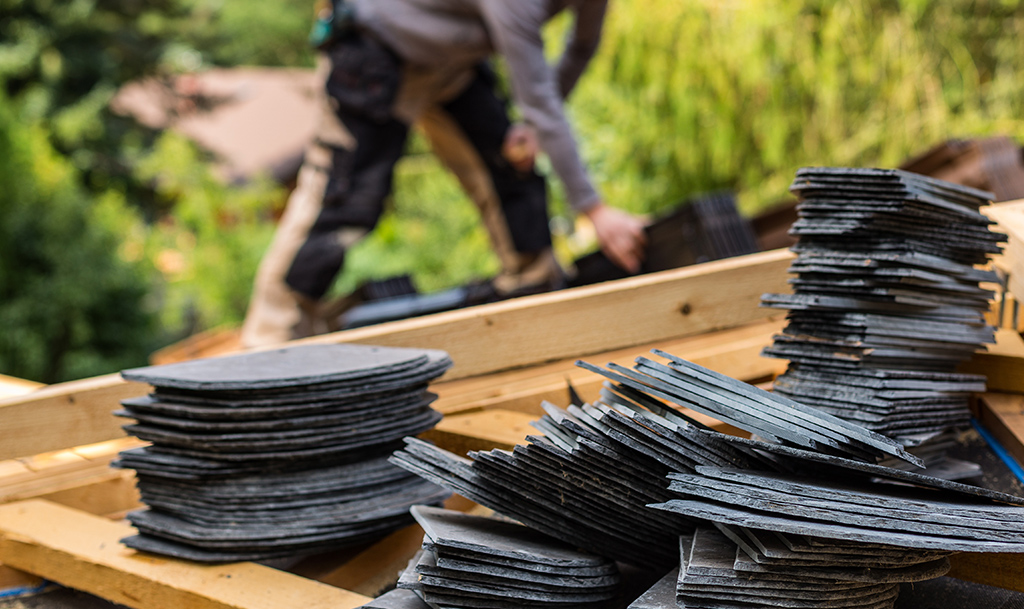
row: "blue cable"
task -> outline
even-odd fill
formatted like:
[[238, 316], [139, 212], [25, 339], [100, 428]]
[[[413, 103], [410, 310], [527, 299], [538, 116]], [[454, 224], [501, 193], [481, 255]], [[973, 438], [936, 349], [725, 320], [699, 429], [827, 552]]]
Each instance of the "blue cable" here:
[[987, 442], [994, 452], [1007, 466], [1014, 475], [1024, 484], [1024, 469], [1010, 453], [999, 443], [997, 439], [976, 420], [972, 418], [971, 422], [973, 426], [982, 438]]
[[51, 582], [44, 580], [37, 586], [20, 586], [4, 589], [0, 589], [0, 599], [36, 594], [42, 592], [51, 585]]

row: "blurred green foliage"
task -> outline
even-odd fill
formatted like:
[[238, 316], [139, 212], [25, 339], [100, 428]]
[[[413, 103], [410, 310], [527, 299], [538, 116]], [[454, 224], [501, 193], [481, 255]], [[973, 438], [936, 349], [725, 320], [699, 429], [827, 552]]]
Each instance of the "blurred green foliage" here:
[[139, 159], [137, 170], [139, 177], [151, 181], [159, 197], [167, 201], [168, 212], [147, 228], [144, 243], [146, 254], [163, 276], [159, 291], [161, 327], [174, 338], [180, 338], [221, 324], [239, 325], [244, 317], [258, 262], [272, 236], [274, 225], [267, 213], [269, 208], [284, 198], [283, 187], [261, 177], [243, 185], [228, 185], [217, 175], [209, 159], [183, 136], [174, 132], [166, 132], [158, 139], [150, 152]]
[[[842, 2], [775, 0], [757, 4], [738, 0], [612, 0], [599, 52], [570, 98], [569, 111], [587, 164], [609, 203], [639, 213], [657, 212], [701, 193], [727, 189], [737, 193], [741, 209], [749, 215], [789, 199], [787, 190], [796, 169], [804, 165], [893, 166], [950, 138], [1008, 135], [1024, 141], [1024, 54], [1019, 51], [1024, 35], [1024, 2], [1017, 0], [952, 0], [948, 2], [853, 0]], [[419, 285], [452, 285], [456, 279], [496, 267], [481, 231], [468, 238], [420, 243], [393, 237], [417, 232], [408, 226], [432, 214], [430, 208], [455, 204], [463, 219], [475, 211], [439, 167], [434, 177], [419, 163], [401, 164], [393, 214], [384, 218], [385, 229], [352, 252], [351, 260], [378, 259], [350, 270], [355, 277], [394, 275], [396, 261], [413, 271]], [[564, 263], [594, 245], [591, 241], [560, 233], [555, 240]], [[574, 226], [557, 180], [550, 182], [557, 228]], [[560, 17], [547, 31], [551, 59], [556, 59], [570, 19]], [[444, 259], [447, 254], [447, 268], [417, 261]], [[353, 277], [345, 277], [340, 287], [351, 288]]]
[[26, 125], [12, 110], [12, 106], [0, 92], [0, 299], [0, 369], [4, 374], [48, 383], [103, 374], [139, 363], [156, 347], [158, 334], [150, 291], [153, 275], [142, 257], [137, 238], [143, 234], [138, 217], [118, 194], [111, 192], [95, 199], [80, 186], [76, 169], [50, 146], [48, 135], [38, 122]]
[[[223, 323], [238, 323], [243, 316], [257, 262], [272, 233], [271, 207], [282, 199], [281, 188], [261, 180], [238, 188], [215, 177], [209, 159], [179, 137], [155, 133], [111, 112], [109, 102], [122, 85], [148, 76], [168, 83], [173, 74], [199, 69], [222, 56], [214, 52], [223, 41], [206, 35], [218, 20], [185, 0], [71, 0], [0, 0], [0, 104], [4, 149], [0, 154], [0, 322], [6, 328], [0, 341], [0, 372], [48, 383], [94, 375], [145, 364], [151, 351], [196, 331]], [[304, 40], [290, 57], [297, 60], [306, 54]], [[293, 48], [297, 44], [274, 34], [268, 37]], [[231, 38], [249, 25], [235, 23]], [[308, 20], [308, 7], [292, 23]], [[275, 10], [292, 12], [294, 7], [278, 6]], [[267, 23], [281, 21], [266, 15]]]
[[0, 0], [0, 84], [25, 121], [38, 121], [46, 130], [51, 144], [76, 167], [81, 184], [98, 196], [109, 188], [125, 193], [131, 203], [144, 210], [150, 205], [149, 192], [133, 175], [133, 154], [150, 144], [153, 133], [110, 111], [109, 102], [122, 84], [148, 75], [166, 75], [173, 71], [175, 54], [189, 55], [181, 41], [190, 28], [190, 13], [176, 0], [73, 0], [58, 2], [51, 0]]
[[743, 2], [739, 0], [613, 0], [599, 56], [572, 99], [573, 117], [585, 146], [585, 153], [611, 203], [637, 211], [654, 211], [696, 193], [723, 188], [738, 191], [743, 209], [752, 213], [784, 198], [795, 169], [805, 165], [892, 166], [949, 138], [1002, 134], [1024, 138], [1024, 53], [1024, 4], [1018, 0], [952, 0], [945, 2], [881, 0]]
[[301, 66], [313, 67], [314, 53], [307, 41], [314, 14], [314, 0], [283, 0], [263, 1], [241, 0], [182, 0], [190, 7], [194, 26], [190, 33], [190, 40], [193, 47], [202, 53], [204, 61], [217, 65]]
[[[223, 184], [200, 151], [173, 133], [158, 137], [106, 111], [108, 101], [119, 86], [144, 74], [161, 78], [214, 65], [311, 66], [306, 40], [315, 6], [312, 0], [0, 0], [0, 87], [8, 96], [0, 161], [0, 320], [6, 326], [0, 372], [45, 381], [143, 363], [140, 345], [163, 342], [243, 318], [257, 263], [269, 242], [283, 201], [282, 189], [263, 180], [243, 186]], [[950, 138], [1001, 135], [1024, 139], [1024, 0], [612, 0], [601, 49], [569, 102], [571, 117], [585, 158], [609, 203], [640, 213], [652, 213], [708, 190], [733, 189], [747, 214], [784, 199], [796, 168], [806, 165], [891, 166]], [[416, 136], [398, 167], [393, 203], [377, 230], [352, 251], [335, 291], [346, 291], [364, 280], [411, 272], [421, 291], [438, 290], [498, 271], [472, 204]], [[65, 335], [98, 342], [57, 365], [45, 361], [60, 324], [53, 319], [69, 319]], [[82, 294], [91, 294], [104, 311], [131, 305], [139, 314], [158, 312], [155, 327], [120, 311], [131, 332], [89, 315], [99, 315]], [[47, 266], [35, 262], [82, 249], [74, 264], [87, 264], [52, 282], [35, 279]], [[557, 225], [570, 233], [573, 225], [556, 179], [551, 182]], [[581, 243], [565, 233], [555, 236], [566, 261], [580, 252]], [[569, 22], [560, 18], [548, 30], [553, 58]]]

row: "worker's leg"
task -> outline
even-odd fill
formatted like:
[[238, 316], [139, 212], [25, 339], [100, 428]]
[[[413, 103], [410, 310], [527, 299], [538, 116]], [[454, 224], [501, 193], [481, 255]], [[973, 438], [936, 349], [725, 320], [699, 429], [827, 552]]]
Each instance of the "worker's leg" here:
[[454, 99], [425, 113], [419, 123], [428, 136], [436, 153], [454, 173], [478, 207], [503, 270], [493, 283], [500, 297], [543, 291], [560, 287], [564, 281], [564, 275], [553, 254], [548, 224], [546, 183], [536, 172], [518, 172], [507, 163], [500, 151], [510, 124], [505, 104], [494, 92], [493, 83], [485, 73], [480, 75]]
[[342, 266], [346, 250], [352, 245], [345, 237], [347, 233], [365, 234], [375, 227], [383, 211], [384, 201], [391, 191], [394, 167], [402, 153], [409, 129], [405, 124], [393, 119], [383, 124], [357, 116], [343, 116], [343, 122], [356, 141], [355, 149], [333, 148], [330, 176], [325, 186], [322, 207], [319, 214], [298, 250], [285, 277], [286, 283], [299, 294], [312, 301], [318, 301], [325, 295]]
[[297, 186], [290, 196], [285, 211], [278, 224], [272, 243], [263, 258], [258, 269], [251, 298], [241, 334], [241, 342], [244, 347], [253, 347], [281, 343], [292, 339], [303, 320], [303, 315], [296, 296], [283, 280], [295, 256], [320, 212], [322, 197], [329, 173], [322, 168], [329, 160], [328, 148], [316, 145], [307, 152], [305, 161], [299, 173]]
[[391, 187], [393, 168], [403, 149], [408, 129], [403, 123], [392, 121], [382, 124], [350, 116], [342, 116], [326, 122], [318, 140], [307, 153], [296, 190], [291, 196], [272, 243], [260, 266], [253, 295], [242, 332], [242, 344], [247, 347], [273, 344], [329, 330], [314, 310], [342, 266], [345, 251], [376, 225]]

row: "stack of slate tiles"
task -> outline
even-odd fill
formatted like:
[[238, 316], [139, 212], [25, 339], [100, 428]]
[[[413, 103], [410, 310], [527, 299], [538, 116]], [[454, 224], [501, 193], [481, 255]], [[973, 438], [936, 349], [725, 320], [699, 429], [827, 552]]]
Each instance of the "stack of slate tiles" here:
[[403, 437], [431, 429], [442, 416], [429, 407], [435, 396], [427, 391], [427, 384], [450, 367], [451, 361], [445, 352], [352, 345], [310, 345], [123, 371], [123, 378], [151, 384], [155, 390], [147, 397], [125, 400], [117, 414], [136, 420], [124, 429], [152, 445], [123, 452], [115, 465], [136, 470], [141, 498], [148, 508], [127, 515], [140, 533], [123, 541], [132, 548], [204, 562], [272, 559], [324, 551], [371, 541], [410, 523], [409, 505], [441, 503], [450, 493], [387, 462]]
[[774, 384], [777, 392], [912, 445], [945, 430], [968, 422], [968, 395], [984, 389], [984, 376], [953, 374], [958, 365], [995, 337], [983, 318], [993, 294], [978, 284], [997, 280], [994, 273], [976, 268], [998, 251], [1005, 236], [989, 230], [990, 221], [977, 210], [993, 198], [989, 193], [897, 170], [830, 168], [799, 169], [791, 189], [799, 198], [799, 218], [790, 231], [799, 241], [792, 249], [799, 255], [791, 267], [794, 294], [765, 294], [762, 305], [789, 310], [788, 325], [764, 354], [790, 360], [789, 369]]
[[369, 602], [361, 606], [361, 609], [435, 609], [423, 601], [414, 591], [400, 588], [394, 588]]
[[491, 607], [495, 608], [588, 606], [597, 607], [616, 596], [620, 580], [617, 565], [608, 559], [582, 552], [519, 524], [495, 518], [470, 515], [426, 506], [413, 506], [411, 512], [424, 531], [423, 549], [414, 557], [398, 582], [398, 588], [412, 590], [426, 602], [436, 606], [456, 608]]
[[836, 482], [835, 478], [762, 472], [749, 472], [710, 467], [698, 469], [698, 474], [671, 474], [672, 490], [684, 497], [651, 507], [691, 515], [727, 526], [749, 526], [785, 534], [803, 535], [873, 544], [885, 544], [928, 551], [951, 552], [1024, 552], [1024, 508], [1019, 505], [983, 505], [969, 497], [958, 497], [928, 489], [899, 486], [888, 487], [865, 481]]
[[[829, 414], [703, 368], [657, 350], [664, 363], [641, 357], [632, 369], [610, 363], [607, 369], [579, 363], [609, 379], [598, 403], [561, 409], [545, 404], [546, 416], [534, 424], [542, 433], [510, 452], [494, 450], [462, 459], [411, 437], [392, 461], [519, 522], [591, 552], [635, 565], [666, 569], [679, 564], [679, 538], [716, 525], [733, 536], [728, 578], [798, 579], [814, 573], [814, 585], [780, 586], [795, 593], [775, 592], [779, 602], [755, 599], [755, 606], [830, 607], [866, 583], [877, 586], [865, 593], [876, 607], [891, 607], [895, 597], [891, 584], [940, 576], [948, 566], [944, 555], [959, 551], [1024, 552], [1024, 498], [908, 471], [923, 464], [896, 441]], [[752, 433], [751, 439], [723, 434], [698, 424], [676, 409], [682, 405]], [[744, 607], [723, 590], [724, 599], [705, 599], [685, 607]], [[909, 469], [896, 469], [875, 463], [881, 457], [902, 460]], [[886, 581], [869, 580], [866, 569], [882, 576]], [[650, 500], [667, 492], [674, 497], [666, 501]], [[821, 592], [817, 597], [808, 596], [807, 587]]]
[[[688, 607], [733, 607], [750, 603], [762, 607], [813, 607], [883, 609], [892, 607], [899, 593], [899, 583], [912, 583], [938, 577], [946, 573], [949, 567], [948, 559], [941, 553], [909, 553], [890, 546], [856, 545], [794, 538], [800, 551], [792, 551], [779, 540], [773, 545], [784, 547], [786, 557], [767, 562], [760, 553], [751, 552], [749, 543], [737, 543], [731, 536], [709, 528], [700, 528], [692, 536], [681, 538], [681, 563], [675, 587], [677, 605]], [[758, 537], [767, 541], [771, 536], [760, 531]], [[754, 536], [743, 536], [744, 541]]]
[[[669, 609], [699, 607], [731, 608], [748, 606], [800, 608], [826, 607], [831, 608], [886, 609], [892, 607], [902, 583], [914, 583], [940, 576], [948, 570], [948, 561], [942, 553], [907, 553], [891, 546], [847, 543], [800, 536], [787, 537], [744, 528], [745, 539], [757, 541], [758, 549], [751, 551], [750, 543], [737, 543], [727, 534], [711, 528], [698, 528], [693, 534], [680, 537], [681, 564], [630, 605], [628, 609]], [[767, 552], [778, 558], [768, 563], [759, 548], [767, 545]], [[765, 562], [756, 562], [755, 556]]]

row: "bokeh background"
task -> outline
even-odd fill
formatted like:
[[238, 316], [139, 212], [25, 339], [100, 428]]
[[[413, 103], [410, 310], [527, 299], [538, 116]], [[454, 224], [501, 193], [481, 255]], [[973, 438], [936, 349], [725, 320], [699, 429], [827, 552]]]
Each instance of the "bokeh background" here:
[[[178, 130], [148, 126], [112, 109], [112, 101], [127, 86], [144, 80], [180, 93], [183, 76], [253, 65], [311, 70], [316, 60], [306, 40], [316, 10], [311, 0], [0, 0], [0, 373], [47, 383], [87, 377], [145, 364], [152, 351], [209, 328], [238, 326], [244, 316], [254, 275], [290, 186], [270, 173], [226, 180], [212, 153]], [[948, 139], [1002, 135], [1024, 139], [1024, 2], [1016, 0], [855, 0], [843, 1], [751, 0], [612, 0], [601, 50], [570, 100], [570, 111], [584, 155], [609, 203], [635, 212], [655, 214], [703, 192], [731, 190], [743, 214], [753, 215], [785, 199], [794, 171], [804, 165], [893, 166]], [[410, 272], [420, 291], [430, 292], [488, 276], [498, 269], [472, 205], [417, 136], [398, 168], [395, 197], [378, 230], [355, 249], [334, 291], [343, 293], [365, 280]], [[556, 180], [551, 183], [558, 254], [566, 261], [593, 246], [568, 212]], [[547, 30], [554, 59], [568, 23], [562, 18]]]

